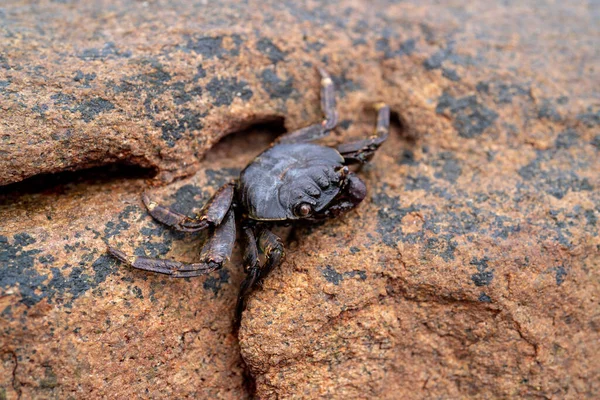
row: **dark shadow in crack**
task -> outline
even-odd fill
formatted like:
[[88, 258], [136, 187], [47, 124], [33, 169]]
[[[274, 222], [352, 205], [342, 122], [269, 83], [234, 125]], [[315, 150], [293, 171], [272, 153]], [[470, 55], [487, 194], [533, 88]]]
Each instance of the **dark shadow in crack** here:
[[29, 195], [41, 194], [45, 195], [50, 194], [62, 194], [68, 192], [70, 188], [84, 183], [87, 184], [102, 185], [124, 180], [152, 179], [157, 173], [157, 170], [153, 168], [146, 168], [135, 165], [123, 163], [116, 163], [95, 167], [74, 171], [66, 171], [54, 173], [36, 175], [19, 182], [0, 187], [0, 206], [6, 206], [19, 201], [19, 198]]

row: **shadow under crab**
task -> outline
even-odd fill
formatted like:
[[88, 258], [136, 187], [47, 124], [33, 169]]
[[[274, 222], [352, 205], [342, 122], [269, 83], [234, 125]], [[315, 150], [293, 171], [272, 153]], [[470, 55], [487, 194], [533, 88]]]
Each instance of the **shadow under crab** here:
[[[280, 238], [270, 231], [272, 227], [302, 221], [317, 221], [336, 217], [356, 207], [367, 196], [365, 183], [347, 166], [357, 164], [361, 165], [370, 161], [376, 151], [389, 135], [390, 113], [389, 107], [383, 103], [377, 104], [378, 117], [375, 133], [364, 139], [342, 144], [334, 148], [311, 143], [326, 136], [337, 125], [338, 115], [335, 108], [335, 97], [333, 81], [327, 72], [320, 68], [321, 80], [321, 105], [325, 118], [322, 122], [281, 136], [272, 145], [253, 160], [241, 173], [237, 180], [227, 183], [217, 191], [196, 217], [192, 218], [175, 212], [154, 202], [144, 193], [142, 199], [151, 216], [158, 221], [178, 231], [195, 232], [210, 229], [212, 233], [202, 248], [199, 263], [188, 263], [137, 256], [129, 256], [114, 247], [107, 248], [110, 254], [130, 266], [138, 269], [165, 274], [178, 278], [191, 277], [207, 274], [221, 268], [232, 252], [236, 238], [236, 225], [240, 225], [244, 247], [243, 261], [246, 277], [241, 286], [236, 307], [235, 324], [239, 324], [246, 299], [252, 288], [280, 263], [284, 255], [284, 248]], [[259, 253], [264, 253], [264, 262], [260, 262]]]

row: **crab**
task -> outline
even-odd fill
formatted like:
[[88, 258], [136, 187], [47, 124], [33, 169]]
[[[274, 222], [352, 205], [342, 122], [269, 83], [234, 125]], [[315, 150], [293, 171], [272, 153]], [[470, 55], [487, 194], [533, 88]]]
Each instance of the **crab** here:
[[365, 183], [348, 166], [367, 164], [389, 135], [390, 109], [385, 103], [374, 105], [378, 115], [375, 132], [367, 138], [339, 145], [335, 148], [319, 145], [312, 142], [328, 135], [336, 126], [338, 119], [335, 103], [334, 84], [329, 74], [319, 67], [321, 78], [321, 107], [325, 118], [322, 122], [282, 135], [267, 149], [259, 155], [243, 169], [238, 179], [227, 183], [219, 189], [195, 217], [189, 217], [175, 212], [155, 202], [146, 194], [142, 194], [142, 200], [151, 216], [156, 220], [177, 231], [190, 232], [211, 231], [201, 250], [199, 262], [193, 263], [184, 263], [176, 261], [128, 255], [115, 247], [108, 247], [108, 252], [126, 265], [137, 269], [168, 275], [175, 278], [188, 278], [207, 274], [220, 269], [230, 257], [236, 240], [236, 224], [241, 230], [241, 238], [244, 242], [243, 263], [246, 276], [241, 285], [236, 306], [234, 323], [239, 325], [248, 295], [256, 285], [281, 263], [284, 256], [284, 247], [280, 238], [270, 230], [279, 225], [289, 225], [299, 221], [318, 221], [337, 217], [356, 207], [365, 197], [367, 192]]

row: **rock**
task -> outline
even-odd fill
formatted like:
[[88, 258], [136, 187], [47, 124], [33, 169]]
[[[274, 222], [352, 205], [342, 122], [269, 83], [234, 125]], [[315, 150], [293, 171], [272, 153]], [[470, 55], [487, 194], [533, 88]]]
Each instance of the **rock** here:
[[[184, 261], [197, 260], [202, 237], [174, 233], [151, 219], [143, 208], [139, 194], [149, 186], [137, 171], [96, 169], [91, 171], [62, 174], [49, 184], [37, 181], [12, 185], [11, 193], [3, 196], [1, 204], [2, 228], [0, 232], [0, 313], [0, 346], [3, 355], [2, 394], [7, 398], [86, 398], [143, 396], [157, 398], [168, 396], [176, 398], [247, 398], [246, 379], [237, 339], [232, 330], [233, 307], [243, 272], [234, 266], [241, 262], [239, 253], [233, 258], [231, 266], [207, 277], [177, 280], [132, 270], [119, 264], [106, 254], [106, 244], [116, 246], [132, 254], [175, 258]], [[242, 160], [253, 146], [266, 146], [272, 137], [257, 141], [258, 135], [239, 136], [234, 145], [243, 155], [232, 155], [229, 144], [223, 152], [216, 147], [195, 176], [162, 189], [150, 191], [151, 196], [179, 211], [191, 214], [219, 187], [237, 171], [233, 163]]]
[[[528, 397], [598, 398], [600, 389], [598, 290], [599, 286], [600, 142], [594, 66], [600, 61], [593, 45], [597, 16], [586, 4], [492, 4], [481, 2], [410, 2], [266, 2], [257, 13], [255, 5], [227, 1], [221, 9], [208, 3], [118, 2], [73, 6], [61, 3], [6, 4], [0, 11], [3, 41], [0, 57], [0, 185], [31, 178], [6, 187], [0, 201], [0, 333], [1, 362], [0, 397], [171, 397], [500, 398]], [[238, 286], [242, 279], [239, 250], [222, 272], [195, 279], [174, 280], [126, 268], [105, 255], [106, 243], [134, 253], [191, 261], [197, 257], [201, 237], [175, 234], [153, 221], [142, 208], [140, 193], [146, 190], [178, 211], [191, 214], [224, 182], [231, 178], [283, 128], [294, 129], [320, 120], [316, 66], [326, 66], [335, 79], [341, 123], [329, 143], [364, 135], [373, 129], [372, 101], [387, 101], [396, 114], [391, 138], [362, 172], [370, 197], [355, 211], [338, 220], [296, 230], [288, 239], [286, 260], [250, 298], [237, 341], [230, 324]], [[254, 127], [228, 138], [206, 153], [222, 136]], [[191, 175], [161, 189], [150, 186]]]
[[[432, 142], [407, 143], [395, 138], [382, 149], [365, 175], [371, 192], [369, 200], [346, 218], [296, 234], [298, 241], [288, 246], [287, 262], [269, 278], [249, 302], [240, 336], [241, 352], [257, 381], [257, 398], [293, 397], [378, 398], [485, 398], [550, 396], [553, 392], [564, 398], [595, 398], [598, 366], [597, 285], [599, 245], [597, 221], [599, 200], [598, 191], [569, 188], [560, 200], [553, 185], [543, 181], [546, 167], [536, 170], [536, 179], [523, 178], [523, 168], [549, 160], [568, 169], [556, 168], [547, 178], [556, 183], [562, 174], [571, 174], [597, 188], [598, 152], [581, 139], [567, 149], [554, 147], [522, 160], [508, 148], [499, 145], [494, 158], [485, 162], [486, 150], [464, 138], [456, 151], [449, 152]], [[454, 161], [461, 168], [456, 180], [449, 172]], [[573, 168], [573, 153], [582, 163], [582, 169]], [[409, 148], [413, 155], [408, 163], [402, 150]]]

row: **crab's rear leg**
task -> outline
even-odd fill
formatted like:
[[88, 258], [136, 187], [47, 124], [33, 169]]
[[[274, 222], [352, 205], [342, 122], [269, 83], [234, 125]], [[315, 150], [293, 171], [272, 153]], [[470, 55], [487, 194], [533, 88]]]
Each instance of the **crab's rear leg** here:
[[236, 236], [235, 218], [233, 210], [229, 210], [223, 219], [221, 224], [216, 227], [213, 234], [204, 245], [200, 253], [201, 262], [187, 264], [172, 260], [166, 260], [137, 256], [129, 256], [117, 249], [112, 247], [108, 248], [109, 253], [116, 258], [128, 265], [134, 268], [169, 275], [177, 278], [192, 277], [207, 274], [221, 268], [224, 262], [230, 258], [233, 248]]
[[152, 201], [147, 194], [143, 194], [142, 199], [151, 216], [156, 220], [178, 231], [191, 232], [196, 232], [211, 227], [219, 225], [230, 208], [232, 202], [234, 191], [234, 187], [233, 183], [227, 183], [219, 189], [202, 209], [195, 218], [191, 218], [173, 211]]
[[371, 136], [365, 139], [339, 145], [337, 148], [338, 152], [344, 157], [346, 165], [357, 164], [364, 164], [370, 161], [377, 150], [381, 145], [389, 137], [390, 115], [390, 107], [383, 103], [379, 103], [375, 107], [378, 111], [378, 118], [375, 133]]
[[319, 68], [321, 79], [321, 108], [324, 115], [324, 120], [319, 124], [311, 125], [293, 132], [288, 133], [280, 137], [277, 142], [280, 143], [297, 143], [313, 141], [327, 136], [332, 129], [334, 129], [338, 121], [338, 114], [336, 110], [335, 91], [333, 81], [330, 75], [324, 69]]
[[[238, 327], [241, 320], [241, 314], [245, 308], [247, 297], [255, 285], [263, 279], [276, 267], [280, 264], [284, 256], [284, 249], [280, 238], [265, 227], [259, 228], [258, 241], [251, 227], [245, 227], [243, 233], [245, 242], [244, 263], [244, 269], [247, 275], [241, 286], [236, 307], [234, 324]], [[259, 248], [265, 255], [266, 259], [263, 265], [260, 265], [258, 254]]]

